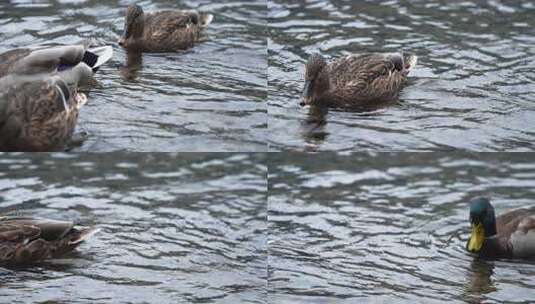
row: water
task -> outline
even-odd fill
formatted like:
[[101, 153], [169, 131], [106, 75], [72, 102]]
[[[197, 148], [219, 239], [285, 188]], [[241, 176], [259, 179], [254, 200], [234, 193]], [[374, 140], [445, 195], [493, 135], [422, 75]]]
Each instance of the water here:
[[311, 155], [296, 153], [272, 154], [269, 163], [269, 295], [271, 303], [530, 303], [534, 301], [535, 276], [535, 264], [528, 262], [504, 261], [481, 261], [468, 254], [464, 248], [469, 234], [468, 199], [480, 195], [491, 195], [497, 214], [520, 207], [534, 205], [535, 193], [532, 186], [535, 182], [535, 154], [463, 154], [451, 153], [389, 154], [385, 153], [344, 155], [325, 153]]
[[[358, 150], [407, 151], [464, 149], [478, 151], [512, 151], [533, 150], [535, 135], [531, 123], [535, 118], [535, 78], [533, 72], [535, 65], [534, 35], [535, 31], [535, 5], [528, 1], [413, 1], [391, 0], [376, 1], [326, 0], [292, 1], [270, 0], [268, 6], [269, 36], [268, 40], [269, 72], [269, 141], [271, 150]], [[298, 107], [298, 101], [303, 85], [304, 62], [312, 52], [320, 52], [329, 59], [350, 53], [373, 52], [390, 52], [399, 50], [419, 55], [419, 64], [411, 74], [408, 85], [402, 92], [398, 102], [365, 112], [323, 111]]]
[[98, 86], [89, 93], [89, 103], [80, 111], [79, 130], [89, 132], [90, 138], [74, 151], [113, 151], [117, 150], [174, 152], [179, 151], [266, 151], [267, 112], [266, 103], [266, 5], [265, 1], [179, 1], [147, 0], [138, 2], [146, 12], [168, 9], [196, 9], [212, 13], [215, 17], [213, 22], [205, 32], [203, 41], [190, 50], [179, 53], [144, 54], [140, 60], [131, 60], [128, 64], [125, 52], [118, 46], [117, 41], [123, 30], [125, 8], [132, 1], [96, 0], [63, 0], [59, 1], [43, 0], [0, 0], [0, 53], [13, 48], [42, 44], [67, 44], [89, 39], [100, 45], [114, 45], [115, 57], [101, 69], [96, 77], [99, 82]]
[[54, 260], [21, 269], [0, 268], [0, 303], [251, 303], [263, 303], [266, 297], [266, 170], [264, 154], [110, 154], [99, 155], [34, 154], [2, 155], [0, 162], [0, 214], [14, 212], [58, 219], [72, 219], [86, 225], [97, 225], [102, 231], [86, 242], [73, 254], [61, 260]]

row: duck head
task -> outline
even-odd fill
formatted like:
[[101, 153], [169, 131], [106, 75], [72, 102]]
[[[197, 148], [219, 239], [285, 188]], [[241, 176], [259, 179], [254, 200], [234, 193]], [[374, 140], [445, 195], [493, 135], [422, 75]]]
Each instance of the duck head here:
[[304, 88], [302, 94], [300, 105], [303, 106], [313, 104], [319, 100], [320, 96], [324, 93], [329, 90], [329, 80], [327, 70], [327, 64], [325, 60], [321, 55], [317, 54], [313, 54], [308, 60], [305, 66], [305, 83]]
[[478, 253], [481, 249], [486, 238], [496, 235], [496, 223], [494, 209], [488, 198], [478, 197], [471, 200], [470, 205], [470, 214], [469, 218], [471, 225], [471, 234], [466, 246], [468, 251], [474, 253]]
[[134, 39], [142, 36], [144, 27], [144, 13], [142, 8], [136, 4], [132, 4], [127, 8], [126, 13], [124, 32], [122, 36], [119, 40], [119, 45], [126, 48]]

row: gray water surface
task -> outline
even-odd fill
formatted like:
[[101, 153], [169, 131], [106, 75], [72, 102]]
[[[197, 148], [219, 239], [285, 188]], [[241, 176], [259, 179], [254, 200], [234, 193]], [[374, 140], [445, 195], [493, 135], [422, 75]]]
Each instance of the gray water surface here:
[[74, 220], [83, 225], [94, 225], [101, 228], [100, 232], [79, 247], [77, 251], [59, 260], [53, 260], [18, 269], [0, 267], [0, 303], [264, 303], [266, 296], [266, 207], [267, 171], [264, 154], [139, 154], [107, 153], [102, 155], [38, 154], [3, 155], [0, 160], [0, 214], [20, 214], [59, 219]]
[[[269, 19], [268, 60], [270, 150], [354, 150], [409, 151], [463, 149], [477, 151], [533, 151], [535, 135], [532, 124], [535, 119], [535, 18], [535, 4], [529, 1], [433, 1], [376, 0], [364, 1], [323, 0], [293, 1], [269, 0]], [[308, 108], [300, 108], [298, 104], [303, 84], [304, 64], [311, 53], [319, 52], [329, 59], [352, 53], [397, 51], [416, 54], [419, 58], [418, 66], [410, 75], [408, 83], [396, 103], [361, 112], [352, 112], [336, 110], [324, 111]]]
[[269, 303], [533, 303], [535, 296], [535, 263], [519, 261], [483, 261], [471, 256], [464, 249], [469, 233], [469, 198], [481, 195], [491, 195], [497, 215], [510, 210], [535, 204], [535, 154], [479, 154], [475, 155], [448, 153], [389, 154], [385, 153], [344, 155], [328, 153], [315, 154], [283, 153], [271, 155], [269, 163], [269, 200], [268, 204], [269, 234]]
[[89, 102], [81, 111], [78, 130], [88, 132], [90, 136], [84, 144], [74, 151], [113, 151], [118, 150], [160, 152], [193, 151], [266, 151], [267, 112], [266, 101], [266, 5], [265, 1], [176, 1], [154, 0], [136, 1], [146, 12], [170, 9], [196, 9], [214, 14], [214, 21], [204, 33], [202, 40], [193, 49], [179, 53], [145, 54], [140, 59], [133, 57], [127, 64], [127, 54], [118, 46], [117, 41], [123, 30], [125, 8], [133, 1], [97, 0], [41, 0], [35, 1], [1, 0], [0, 8], [0, 52], [15, 48], [44, 44], [72, 44], [88, 39], [99, 45], [113, 45], [115, 53], [114, 58], [101, 68], [96, 76], [99, 83], [89, 94]]

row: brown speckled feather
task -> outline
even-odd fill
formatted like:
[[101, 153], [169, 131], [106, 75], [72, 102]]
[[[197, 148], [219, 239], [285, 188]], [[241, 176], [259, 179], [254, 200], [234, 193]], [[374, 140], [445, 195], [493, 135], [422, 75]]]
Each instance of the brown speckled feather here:
[[416, 56], [410, 56], [406, 62], [402, 55], [397, 53], [390, 54], [370, 53], [369, 54], [351, 55], [336, 59], [328, 65], [321, 55], [315, 54], [310, 57], [305, 67], [305, 85], [302, 104], [312, 104], [339, 107], [349, 107], [367, 105], [392, 101], [397, 98], [409, 71], [416, 62]]
[[75, 228], [73, 222], [67, 221], [59, 221], [26, 217], [6, 217], [0, 219], [0, 263], [5, 264], [17, 264], [38, 262], [45, 259], [61, 257], [61, 256], [77, 247], [84, 239], [96, 232], [95, 228]]
[[[0, 114], [0, 150], [5, 151], [49, 151], [62, 149], [73, 134], [76, 124], [79, 110], [76, 98], [77, 92], [75, 87], [68, 88], [60, 79], [48, 80], [26, 82], [10, 87], [5, 91], [0, 93], [0, 101], [3, 110]], [[65, 108], [63, 98], [66, 98], [67, 109]]]
[[146, 15], [145, 28], [143, 35], [146, 50], [151, 51], [172, 51], [190, 48], [198, 39], [201, 28], [198, 25], [197, 19], [195, 14], [185, 14], [179, 11], [162, 11]]
[[193, 46], [199, 39], [200, 34], [203, 28], [211, 22], [213, 15], [201, 13], [191, 10], [184, 10], [162, 11], [145, 14], [140, 6], [136, 5], [130, 5], [126, 11], [125, 26], [125, 31], [119, 42], [121, 46], [130, 51], [143, 52], [169, 52], [187, 49]]
[[378, 102], [389, 101], [397, 97], [405, 77], [401, 71], [396, 70], [394, 64], [383, 56], [379, 54], [367, 54], [359, 56], [352, 55], [336, 60], [329, 67], [329, 78], [331, 82], [331, 89], [326, 97], [332, 99], [337, 103], [346, 104], [351, 104], [357, 100], [362, 103], [371, 102]]
[[111, 47], [99, 47], [90, 49], [85, 45], [61, 45], [57, 46], [40, 46], [22, 49], [16, 49], [0, 54], [0, 135], [0, 151], [52, 151], [64, 149], [73, 134], [77, 120], [79, 110], [86, 101], [85, 95], [78, 93], [78, 86], [86, 86], [92, 83], [94, 72], [104, 63], [111, 58], [113, 52]]
[[14, 63], [27, 56], [32, 51], [29, 49], [13, 49], [15, 50], [8, 51], [4, 53], [0, 54], [0, 78], [6, 75], [11, 72], [12, 72], [11, 69], [14, 65]]

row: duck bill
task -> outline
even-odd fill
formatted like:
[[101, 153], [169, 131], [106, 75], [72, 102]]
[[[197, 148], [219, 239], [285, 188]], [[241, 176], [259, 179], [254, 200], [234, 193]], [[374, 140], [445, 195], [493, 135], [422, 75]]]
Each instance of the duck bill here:
[[130, 35], [130, 31], [127, 25], [125, 25], [125, 28], [123, 34], [118, 41], [118, 42], [120, 46], [124, 46], [126, 42]]
[[479, 252], [483, 244], [484, 240], [484, 231], [483, 227], [481, 223], [472, 223], [471, 227], [472, 227], [471, 233], [467, 246], [468, 251], [474, 253]]
[[311, 81], [306, 81], [304, 86], [303, 93], [302, 93], [300, 105], [303, 106], [310, 105], [312, 102], [312, 88]]
[[124, 46], [127, 38], [129, 36], [127, 36], [128, 34], [126, 30], [125, 30], [123, 34], [118, 41], [118, 43], [120, 46]]

